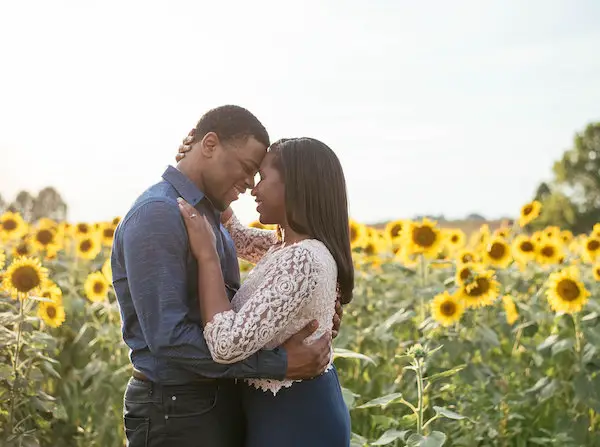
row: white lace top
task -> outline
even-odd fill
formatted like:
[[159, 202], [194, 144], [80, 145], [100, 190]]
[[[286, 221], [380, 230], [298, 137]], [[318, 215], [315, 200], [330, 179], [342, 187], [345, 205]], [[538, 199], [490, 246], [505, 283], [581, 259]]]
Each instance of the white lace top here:
[[[337, 266], [331, 254], [322, 242], [312, 239], [308, 239], [283, 247], [277, 246], [278, 239], [274, 231], [244, 227], [234, 215], [225, 225], [232, 237], [239, 257], [256, 264], [232, 300], [232, 310], [219, 313], [204, 327], [204, 336], [214, 360], [219, 363], [232, 363], [245, 359], [262, 348], [272, 349], [280, 345], [314, 319], [319, 321], [319, 329], [307, 339], [307, 344], [315, 340], [332, 328], [332, 320], [335, 313]], [[256, 388], [276, 394], [279, 389], [291, 386], [294, 381], [287, 380], [281, 381], [266, 379], [246, 379], [248, 383]], [[327, 370], [331, 369], [332, 356]]]

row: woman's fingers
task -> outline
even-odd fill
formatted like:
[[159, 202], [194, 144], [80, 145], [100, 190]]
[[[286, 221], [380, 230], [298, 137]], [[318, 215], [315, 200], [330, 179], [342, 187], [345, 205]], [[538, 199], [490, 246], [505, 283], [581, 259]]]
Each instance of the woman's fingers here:
[[180, 207], [180, 209], [183, 215], [186, 220], [194, 217], [191, 217], [197, 215], [197, 211], [182, 198], [180, 196], [177, 200]]

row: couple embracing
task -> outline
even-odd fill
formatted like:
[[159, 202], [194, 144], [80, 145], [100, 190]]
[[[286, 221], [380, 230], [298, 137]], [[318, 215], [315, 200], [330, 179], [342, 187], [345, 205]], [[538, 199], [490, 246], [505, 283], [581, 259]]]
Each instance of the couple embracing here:
[[[133, 371], [124, 395], [124, 423], [128, 446], [235, 447], [347, 447], [350, 442], [350, 419], [332, 359], [331, 339], [339, 329], [343, 306], [352, 300], [354, 275], [349, 237], [347, 196], [344, 175], [338, 158], [328, 146], [313, 138], [287, 138], [271, 144], [266, 129], [252, 113], [238, 106], [221, 106], [205, 113], [180, 147], [176, 167], [168, 167], [160, 181], [146, 190], [135, 202], [116, 230], [111, 259], [113, 282], [121, 313], [123, 338], [130, 349]], [[229, 205], [248, 189], [253, 192], [262, 224], [277, 224], [278, 231], [249, 228], [239, 222]], [[238, 257], [256, 264], [241, 285]]]

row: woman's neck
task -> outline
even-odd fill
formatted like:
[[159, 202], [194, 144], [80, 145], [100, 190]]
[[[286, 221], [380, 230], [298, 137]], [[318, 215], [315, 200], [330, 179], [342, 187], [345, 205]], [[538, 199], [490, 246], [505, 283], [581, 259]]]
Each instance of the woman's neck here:
[[282, 244], [285, 245], [293, 244], [308, 238], [308, 236], [304, 234], [298, 233], [294, 231], [287, 223], [283, 225], [280, 225], [282, 241]]

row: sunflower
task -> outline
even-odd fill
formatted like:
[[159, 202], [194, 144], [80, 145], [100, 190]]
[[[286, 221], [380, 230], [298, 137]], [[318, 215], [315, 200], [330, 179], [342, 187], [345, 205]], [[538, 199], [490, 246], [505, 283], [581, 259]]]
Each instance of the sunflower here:
[[265, 229], [266, 227], [260, 221], [256, 220], [249, 223], [248, 225], [250, 228]]
[[114, 235], [116, 228], [116, 226], [111, 223], [105, 223], [100, 225], [100, 237], [103, 245], [108, 247], [112, 246]]
[[466, 236], [463, 230], [457, 229], [449, 229], [444, 232], [446, 246], [453, 252], [463, 248], [466, 243]]
[[499, 228], [494, 231], [493, 236], [493, 237], [502, 238], [507, 238], [510, 234], [510, 228], [502, 227], [504, 228]]
[[576, 267], [572, 266], [551, 274], [548, 281], [547, 298], [551, 307], [555, 312], [574, 313], [581, 311], [587, 301], [590, 291], [586, 290], [584, 285], [580, 280], [579, 270]]
[[499, 284], [494, 278], [494, 272], [490, 270], [487, 271], [479, 272], [468, 282], [462, 285], [457, 293], [464, 301], [467, 308], [474, 308], [486, 306], [492, 304], [498, 296]]
[[395, 220], [387, 223], [384, 231], [387, 236], [390, 240], [394, 241], [402, 236], [403, 229], [405, 228], [406, 224], [404, 220]]
[[523, 227], [531, 222], [536, 219], [539, 215], [542, 207], [540, 201], [535, 200], [527, 204], [522, 207], [520, 215], [519, 222], [520, 227]]
[[109, 256], [104, 263], [101, 269], [102, 273], [105, 277], [109, 283], [112, 283], [112, 276], [111, 261]]
[[29, 239], [23, 239], [15, 246], [14, 246], [12, 251], [13, 257], [31, 257], [35, 255], [36, 251], [34, 246]]
[[109, 288], [109, 284], [107, 280], [101, 272], [95, 272], [88, 275], [84, 285], [85, 292], [88, 299], [93, 302], [97, 302], [106, 300], [108, 295]]
[[572, 232], [568, 230], [563, 230], [561, 231], [560, 232], [560, 239], [566, 244], [570, 244], [573, 240], [574, 237]]
[[470, 237], [470, 246], [478, 250], [482, 247], [487, 245], [491, 236], [490, 230], [488, 224], [484, 224], [480, 226], [479, 230], [473, 233]]
[[600, 263], [595, 264], [592, 269], [593, 273], [593, 276], [596, 281], [600, 281]]
[[594, 263], [599, 256], [600, 258], [600, 239], [591, 236], [586, 239], [583, 248], [584, 248], [583, 252], [583, 256], [588, 263]]
[[483, 272], [484, 268], [480, 264], [469, 262], [458, 266], [456, 271], [455, 278], [455, 283], [460, 286], [465, 285], [471, 282], [477, 274]]
[[510, 247], [504, 239], [500, 237], [495, 237], [490, 240], [483, 253], [483, 259], [484, 263], [500, 268], [506, 268], [510, 263], [512, 259]]
[[61, 303], [55, 302], [40, 302], [38, 309], [38, 315], [45, 323], [47, 325], [54, 328], [59, 327], [65, 320], [65, 312], [63, 307]]
[[80, 258], [88, 260], [94, 260], [102, 248], [99, 242], [97, 237], [83, 237], [77, 241], [76, 247], [77, 255]]
[[545, 265], [549, 265], [556, 264], [560, 263], [563, 258], [563, 253], [559, 244], [555, 240], [547, 239], [542, 239], [537, 246], [537, 260], [539, 264]]
[[443, 326], [449, 326], [459, 321], [465, 310], [464, 305], [461, 300], [454, 295], [450, 295], [447, 290], [436, 296], [431, 303], [431, 311], [434, 319]]
[[59, 248], [59, 242], [58, 238], [57, 229], [52, 227], [42, 226], [36, 229], [32, 236], [32, 241], [33, 245], [37, 250], [42, 251], [57, 251]]
[[19, 239], [20, 238], [27, 233], [27, 225], [19, 213], [15, 213], [8, 211], [0, 216], [0, 239], [9, 240]]
[[62, 303], [62, 290], [58, 286], [58, 285], [51, 280], [47, 280], [40, 288], [39, 296], [53, 301], [57, 303]]
[[519, 316], [515, 303], [511, 296], [507, 295], [502, 297], [502, 301], [506, 317], [507, 323], [512, 326], [517, 320]]
[[409, 253], [422, 254], [428, 258], [435, 258], [439, 252], [442, 241], [440, 230], [436, 226], [436, 222], [425, 218], [420, 222], [410, 222], [404, 236], [407, 250]]
[[71, 230], [74, 236], [78, 238], [82, 238], [91, 236], [95, 231], [95, 230], [94, 226], [90, 225], [91, 224], [80, 222], [82, 223], [78, 223], [72, 227], [71, 226]]
[[24, 299], [30, 294], [38, 294], [41, 285], [47, 280], [47, 270], [43, 268], [38, 259], [25, 257], [15, 259], [9, 266], [4, 275], [3, 282], [3, 288], [15, 299]]
[[365, 226], [357, 222], [352, 219], [349, 220], [350, 242], [353, 248], [361, 245], [363, 239], [366, 235], [366, 230]]
[[112, 223], [115, 226], [117, 226], [120, 222], [122, 218], [118, 216], [113, 218]]
[[512, 243], [512, 252], [515, 259], [520, 262], [523, 263], [534, 260], [535, 259], [536, 253], [536, 248], [535, 244], [528, 236], [523, 234], [518, 234], [520, 235], [516, 236]]
[[4, 268], [6, 260], [6, 256], [3, 250], [1, 248], [0, 250], [0, 270], [2, 270]]
[[458, 262], [462, 263], [479, 262], [480, 258], [475, 252], [471, 250], [463, 249], [458, 253], [457, 258]]

